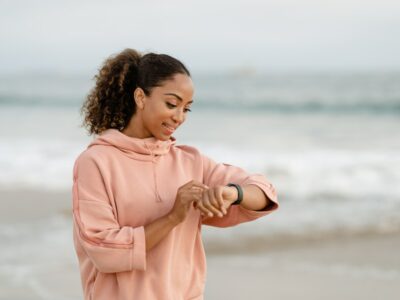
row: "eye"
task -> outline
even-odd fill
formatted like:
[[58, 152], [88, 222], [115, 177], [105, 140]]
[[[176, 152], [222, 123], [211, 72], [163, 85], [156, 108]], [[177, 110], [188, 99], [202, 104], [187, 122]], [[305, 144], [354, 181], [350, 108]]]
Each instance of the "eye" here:
[[[169, 102], [166, 102], [167, 107], [171, 109], [175, 108], [178, 106]], [[191, 112], [191, 109], [189, 108], [185, 108], [184, 111], [185, 113], [190, 112]]]
[[171, 108], [175, 108], [177, 106], [171, 103], [167, 102], [166, 103], [167, 107], [173, 109]]

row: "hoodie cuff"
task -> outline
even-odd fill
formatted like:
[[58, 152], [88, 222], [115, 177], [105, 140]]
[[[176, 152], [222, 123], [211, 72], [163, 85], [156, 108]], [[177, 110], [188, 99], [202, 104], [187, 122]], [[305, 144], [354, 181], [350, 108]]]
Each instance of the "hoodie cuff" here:
[[273, 185], [269, 183], [264, 182], [255, 180], [251, 180], [244, 183], [243, 185], [254, 185], [260, 188], [264, 193], [268, 200], [268, 202], [272, 202], [271, 203], [262, 209], [257, 211], [248, 210], [241, 206], [239, 206], [242, 211], [248, 211], [245, 213], [248, 213], [254, 215], [258, 215], [266, 212], [266, 214], [267, 214], [278, 209], [279, 205], [279, 204], [276, 191]]

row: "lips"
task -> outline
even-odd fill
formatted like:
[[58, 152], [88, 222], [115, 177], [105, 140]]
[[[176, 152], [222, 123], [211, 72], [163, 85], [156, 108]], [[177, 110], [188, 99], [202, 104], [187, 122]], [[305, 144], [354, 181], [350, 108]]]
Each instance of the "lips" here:
[[165, 123], [162, 123], [162, 126], [167, 130], [169, 134], [172, 134], [176, 129], [176, 127], [174, 127]]

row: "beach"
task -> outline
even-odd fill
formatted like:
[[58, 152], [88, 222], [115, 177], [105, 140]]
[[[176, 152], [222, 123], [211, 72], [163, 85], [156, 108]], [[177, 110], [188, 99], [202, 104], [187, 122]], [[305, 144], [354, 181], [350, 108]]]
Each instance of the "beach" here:
[[[219, 164], [231, 165], [251, 174], [263, 175], [274, 187], [280, 204], [279, 209], [261, 218], [229, 228], [201, 227], [207, 261], [205, 300], [252, 300], [262, 299], [285, 300], [400, 300], [400, 39], [400, 1], [362, 1], [306, 1], [241, 1], [1, 1], [0, 26], [0, 152], [0, 300], [83, 300], [78, 261], [73, 242], [72, 195], [74, 165], [77, 159], [98, 136], [90, 133], [112, 127], [124, 130], [137, 110], [134, 89], [139, 86], [144, 90], [143, 113], [131, 122], [127, 132], [137, 137], [159, 136], [160, 128], [180, 126], [173, 133], [174, 147], [195, 147], [187, 153], [198, 153]], [[120, 224], [121, 201], [131, 202], [128, 206], [146, 220], [150, 217], [138, 203], [137, 189], [164, 199], [161, 190], [177, 182], [175, 169], [164, 182], [157, 169], [159, 159], [143, 162], [143, 170], [129, 156], [123, 166], [132, 174], [146, 174], [153, 170], [152, 183], [126, 177], [123, 184], [136, 192], [122, 196], [118, 188], [106, 189], [107, 197], [115, 201], [113, 215]], [[208, 168], [204, 163], [193, 165], [196, 156], [177, 155], [193, 174], [210, 174], [209, 178], [224, 178], [223, 183], [245, 184]], [[101, 175], [110, 170], [110, 186], [120, 186], [115, 175], [120, 169], [111, 158], [102, 162], [102, 146], [92, 148]], [[171, 90], [153, 94], [153, 88], [168, 82], [170, 70], [177, 68], [181, 74], [190, 74], [195, 90], [191, 95], [191, 84], [168, 85]], [[116, 239], [118, 244], [127, 242], [124, 235], [107, 234], [85, 224], [95, 238]], [[105, 196], [96, 186], [84, 187], [94, 179], [82, 176], [80, 191], [91, 190], [96, 201]], [[132, 55], [115, 64], [117, 54], [125, 49], [136, 49], [142, 56]], [[169, 63], [162, 67], [157, 63], [168, 60], [170, 55], [183, 63]], [[177, 112], [182, 106], [185, 113], [180, 124]], [[136, 220], [132, 224], [140, 225], [147, 221]], [[111, 121], [105, 126], [96, 126], [101, 122]], [[202, 179], [211, 186], [213, 181]]]
[[[398, 299], [400, 292], [400, 258], [398, 254], [400, 247], [400, 233], [393, 232], [389, 234], [368, 234], [352, 236], [339, 236], [305, 240], [289, 240], [274, 238], [268, 243], [258, 243], [254, 239], [248, 247], [239, 245], [247, 241], [240, 240], [237, 247], [230, 243], [214, 244], [212, 239], [207, 240], [207, 227], [203, 227], [207, 259], [208, 273], [205, 294], [205, 299], [367, 299]], [[29, 300], [44, 299], [75, 300], [82, 298], [78, 266], [72, 242], [71, 219], [71, 199], [68, 191], [48, 191], [26, 190], [18, 191], [3, 188], [0, 193], [4, 209], [0, 210], [0, 224], [2, 239], [2, 255], [0, 259], [0, 299], [9, 300]]]
[[[207, 73], [194, 75], [197, 89], [196, 100], [186, 121], [175, 133], [176, 145], [190, 145], [215, 161], [238, 166], [251, 173], [262, 173], [276, 188], [281, 206], [279, 210], [255, 221], [224, 229], [204, 226], [202, 232], [208, 263], [208, 273], [205, 292], [206, 299], [399, 299], [400, 265], [400, 152], [400, 87], [400, 73], [292, 74], [275, 74], [259, 73], [248, 75]], [[0, 211], [0, 299], [9, 300], [73, 300], [82, 299], [79, 271], [72, 238], [71, 199], [72, 171], [75, 160], [92, 140], [81, 126], [80, 106], [91, 85], [90, 74], [65, 75], [44, 73], [33, 77], [25, 74], [1, 77], [0, 86], [0, 197], [3, 207]]]
[[398, 253], [400, 246], [400, 234], [379, 236], [366, 236], [347, 238], [337, 238], [323, 241], [288, 245], [279, 247], [271, 246], [270, 250], [257, 254], [245, 253], [238, 255], [208, 255], [208, 272], [206, 295], [205, 299], [316, 299], [388, 299], [398, 299], [400, 294], [400, 259]]

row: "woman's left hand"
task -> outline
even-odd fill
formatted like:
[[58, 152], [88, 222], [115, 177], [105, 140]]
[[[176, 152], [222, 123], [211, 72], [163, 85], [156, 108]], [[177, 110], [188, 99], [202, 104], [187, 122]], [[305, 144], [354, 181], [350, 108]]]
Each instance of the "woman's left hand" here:
[[203, 215], [210, 217], [217, 216], [222, 217], [226, 214], [228, 209], [231, 205], [237, 198], [237, 192], [236, 188], [232, 187], [224, 186], [217, 186], [213, 187], [209, 187], [208, 189], [204, 190], [201, 199], [194, 202], [195, 208], [199, 209]]

